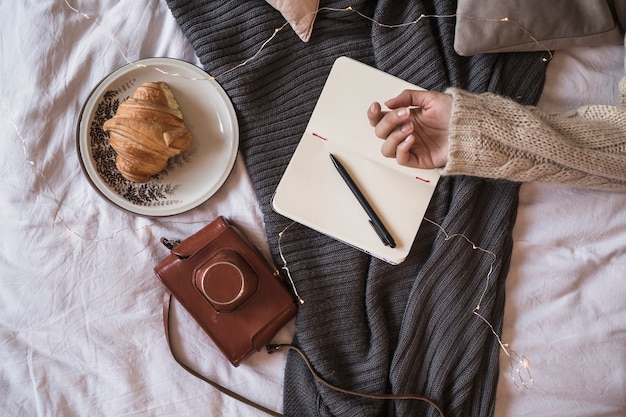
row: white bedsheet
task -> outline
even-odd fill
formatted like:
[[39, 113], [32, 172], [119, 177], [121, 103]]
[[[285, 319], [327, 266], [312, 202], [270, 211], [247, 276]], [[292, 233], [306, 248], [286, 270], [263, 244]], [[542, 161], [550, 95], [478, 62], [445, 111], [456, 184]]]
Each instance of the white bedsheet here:
[[[162, 0], [86, 1], [40, 0], [28, 2], [0, 2], [0, 272], [0, 416], [73, 416], [176, 415], [246, 416], [263, 415], [221, 394], [185, 372], [172, 359], [164, 339], [161, 312], [163, 289], [151, 270], [167, 251], [157, 243], [160, 236], [186, 237], [220, 214], [238, 223], [257, 245], [266, 248], [260, 212], [241, 158], [223, 188], [205, 204], [187, 213], [169, 218], [151, 219], [130, 215], [114, 207], [93, 191], [81, 170], [75, 147], [76, 122], [81, 107], [93, 87], [107, 74], [130, 61], [153, 56], [175, 57], [197, 64], [197, 58]], [[514, 230], [515, 246], [507, 290], [504, 341], [530, 359], [534, 385], [528, 390], [511, 384], [508, 363], [504, 355], [497, 401], [497, 416], [626, 416], [626, 227], [626, 196], [554, 186], [524, 185], [522, 189], [518, 222]], [[175, 308], [177, 350], [199, 371], [275, 410], [281, 408], [284, 356], [259, 353], [235, 369], [219, 353], [181, 308]], [[605, 102], [615, 97], [615, 83], [622, 71], [621, 48], [611, 47], [558, 53], [551, 64], [543, 105], [556, 109], [592, 100]], [[290, 339], [292, 324], [277, 336], [282, 342]]]
[[[514, 367], [512, 374], [509, 359], [501, 354], [500, 378], [496, 403], [496, 416], [626, 416], [626, 209], [626, 194], [593, 191], [559, 185], [525, 184], [521, 188], [517, 221], [513, 231], [514, 245], [510, 270], [506, 285], [505, 321], [502, 338], [520, 355], [526, 356], [531, 364], [530, 370], [534, 381], [530, 389], [521, 388]], [[622, 44], [593, 48], [575, 48], [557, 53], [548, 68], [546, 84], [539, 105], [548, 111], [565, 112], [586, 104], [618, 104], [618, 83], [624, 71], [624, 52]]]
[[[89, 19], [73, 11], [64, 1], [0, 2], [1, 51], [0, 122], [2, 133], [0, 202], [0, 317], [0, 416], [118, 416], [129, 415], [216, 416], [255, 415], [248, 407], [226, 397], [182, 370], [172, 359], [164, 339], [161, 309], [164, 290], [151, 269], [168, 251], [158, 243], [160, 237], [187, 237], [221, 213], [243, 228], [257, 245], [266, 247], [260, 214], [245, 168], [240, 158], [224, 187], [204, 205], [188, 213], [164, 219], [147, 219], [122, 212], [95, 193], [81, 171], [75, 146], [76, 122], [81, 108], [92, 88], [111, 72], [129, 61], [155, 56], [179, 58], [198, 64], [197, 58], [162, 0], [68, 1]], [[182, 356], [203, 373], [275, 410], [281, 407], [283, 356], [260, 353], [235, 370], [216, 350], [188, 316], [183, 316], [179, 330], [186, 335], [185, 343], [176, 343]], [[181, 309], [174, 307], [174, 319]]]

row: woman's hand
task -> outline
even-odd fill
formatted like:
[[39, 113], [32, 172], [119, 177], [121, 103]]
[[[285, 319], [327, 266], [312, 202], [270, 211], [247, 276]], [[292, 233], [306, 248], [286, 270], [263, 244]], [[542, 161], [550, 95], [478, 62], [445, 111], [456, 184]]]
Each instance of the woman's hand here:
[[375, 129], [375, 135], [384, 140], [381, 150], [383, 155], [387, 157], [395, 157], [398, 163], [405, 166], [426, 169], [441, 167], [447, 163], [448, 155], [448, 128], [450, 119], [452, 103], [452, 97], [446, 94], [430, 91], [406, 90], [399, 95], [384, 103], [391, 111], [383, 112], [380, 104], [376, 102], [371, 105], [367, 112], [370, 123]]

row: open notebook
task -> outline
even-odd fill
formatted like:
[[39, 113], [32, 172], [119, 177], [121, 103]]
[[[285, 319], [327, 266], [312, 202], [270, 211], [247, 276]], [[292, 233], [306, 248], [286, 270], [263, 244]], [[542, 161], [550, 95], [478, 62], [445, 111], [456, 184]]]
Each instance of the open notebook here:
[[[347, 57], [339, 57], [334, 64], [302, 138], [276, 190], [273, 200], [273, 207], [276, 212], [302, 224], [344, 242], [392, 264], [398, 264], [405, 260], [417, 233], [439, 177], [439, 170], [421, 170], [399, 166], [394, 159], [384, 157], [381, 153], [382, 140], [377, 138], [367, 119], [367, 109], [373, 101], [383, 102], [397, 95], [405, 89], [418, 89], [419, 87]], [[395, 241], [395, 247], [385, 245], [370, 223], [370, 218], [348, 187], [331, 161], [330, 153], [339, 159]]]

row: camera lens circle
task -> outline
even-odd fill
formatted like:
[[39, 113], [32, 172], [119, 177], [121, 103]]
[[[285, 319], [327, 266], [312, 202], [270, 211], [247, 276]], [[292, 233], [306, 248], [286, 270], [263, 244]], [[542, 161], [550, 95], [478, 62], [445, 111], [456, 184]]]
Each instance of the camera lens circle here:
[[214, 304], [219, 305], [226, 306], [238, 300], [244, 294], [244, 277], [242, 271], [235, 265], [229, 262], [217, 262], [211, 265], [205, 272], [202, 277], [201, 285], [201, 289], [205, 296]]

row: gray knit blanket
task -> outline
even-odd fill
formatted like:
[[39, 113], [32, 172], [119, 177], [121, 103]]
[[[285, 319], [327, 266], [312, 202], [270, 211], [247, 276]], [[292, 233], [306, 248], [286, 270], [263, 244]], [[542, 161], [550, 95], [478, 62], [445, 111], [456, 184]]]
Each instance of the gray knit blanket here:
[[[435, 399], [449, 416], [490, 416], [493, 412], [498, 374], [499, 346], [489, 326], [472, 312], [486, 289], [480, 312], [499, 332], [503, 317], [504, 287], [512, 245], [511, 232], [516, 215], [518, 184], [465, 177], [441, 179], [426, 215], [451, 234], [464, 234], [475, 244], [496, 254], [496, 261], [461, 238], [448, 239], [439, 227], [424, 221], [407, 261], [395, 267], [300, 225], [291, 226], [281, 239], [283, 253], [304, 303], [297, 314], [295, 340], [324, 379], [343, 388], [370, 393], [417, 393]], [[282, 266], [277, 247], [278, 234], [292, 222], [271, 210], [271, 198], [308, 121], [334, 60], [343, 54], [426, 88], [440, 91], [452, 85], [476, 92], [492, 91], [531, 105], [537, 100], [542, 88], [545, 66], [538, 54], [481, 55], [461, 58], [452, 50], [455, 18], [425, 18], [415, 24], [393, 29], [382, 27], [350, 11], [321, 11], [317, 16], [311, 40], [305, 45], [288, 27], [277, 34], [255, 59], [218, 79], [234, 104], [240, 126], [241, 149], [263, 211], [266, 230], [275, 263]], [[167, 0], [169, 7], [210, 75], [218, 75], [249, 59], [284, 21], [281, 14], [261, 0], [204, 1]], [[328, 389], [314, 380], [297, 354], [289, 353], [285, 374], [283, 413], [292, 416], [435, 416], [436, 410], [420, 401], [385, 401], [357, 398]], [[421, 15], [454, 15], [457, 6], [453, 0], [373, 1], [322, 1], [321, 7], [345, 8], [349, 6], [381, 23], [392, 24], [414, 21]]]

